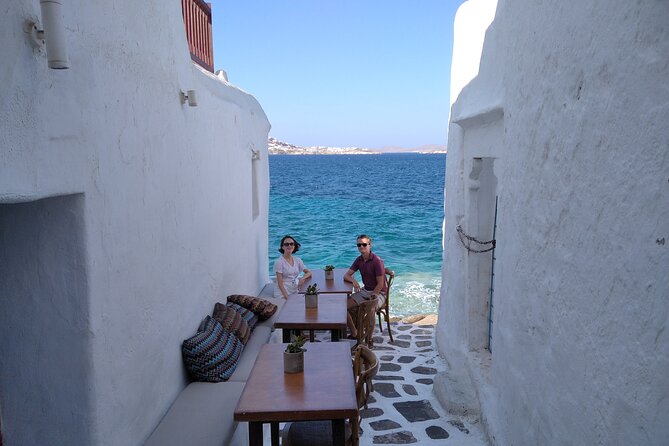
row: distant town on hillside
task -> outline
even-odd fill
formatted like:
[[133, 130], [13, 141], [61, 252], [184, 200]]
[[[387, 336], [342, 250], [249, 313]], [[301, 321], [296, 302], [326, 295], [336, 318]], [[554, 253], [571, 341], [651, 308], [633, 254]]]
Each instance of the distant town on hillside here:
[[297, 155], [320, 154], [336, 155], [343, 154], [370, 154], [393, 153], [422, 153], [426, 154], [441, 153], [447, 153], [446, 146], [433, 144], [429, 145], [425, 145], [415, 148], [386, 147], [379, 149], [374, 149], [354, 147], [336, 147], [314, 146], [308, 147], [298, 146], [280, 141], [270, 137], [268, 140], [268, 146], [269, 154]]

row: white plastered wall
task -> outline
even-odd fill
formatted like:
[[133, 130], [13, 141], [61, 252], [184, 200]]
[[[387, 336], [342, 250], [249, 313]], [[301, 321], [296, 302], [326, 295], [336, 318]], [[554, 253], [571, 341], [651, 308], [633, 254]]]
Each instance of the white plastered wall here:
[[[0, 259], [10, 264], [30, 246], [41, 255], [25, 259], [27, 267], [4, 268], [0, 273], [2, 304], [0, 330], [0, 415], [6, 444], [51, 444], [55, 434], [65, 444], [141, 445], [186, 382], [180, 354], [180, 341], [193, 334], [202, 317], [210, 313], [215, 302], [232, 293], [255, 293], [268, 281], [267, 250], [268, 188], [267, 138], [270, 125], [261, 107], [252, 96], [191, 64], [178, 2], [132, 1], [65, 3], [65, 29], [72, 69], [62, 71], [48, 70], [44, 55], [34, 51], [22, 29], [25, 20], [39, 17], [39, 2], [27, 0], [7, 3], [0, 18], [3, 63], [0, 67], [3, 98], [0, 104], [0, 239], [5, 249]], [[48, 349], [50, 357], [61, 358], [53, 370], [42, 369], [33, 352]], [[197, 90], [198, 107], [181, 104], [179, 90]], [[34, 329], [49, 318], [64, 318], [47, 334]], [[56, 412], [64, 412], [78, 422], [64, 425]], [[60, 242], [73, 252], [65, 262], [61, 256]], [[16, 373], [16, 362], [33, 370], [29, 374]], [[51, 212], [63, 223], [53, 230]], [[17, 274], [35, 271], [17, 284]], [[252, 149], [260, 151], [260, 160], [252, 162]], [[58, 287], [57, 279], [77, 292]], [[40, 237], [50, 240], [57, 240], [41, 246]]]
[[[478, 76], [463, 89], [451, 111], [445, 199], [444, 271], [437, 342], [451, 369], [436, 380], [435, 390], [447, 407], [479, 412], [493, 444], [663, 445], [669, 437], [669, 340], [667, 336], [669, 281], [669, 144], [669, 5], [664, 2], [601, 1], [549, 3], [500, 0], [493, 24], [487, 32]], [[478, 149], [493, 157], [499, 204], [495, 273], [492, 353], [472, 343], [471, 305], [472, 261], [462, 246], [453, 228], [471, 223], [471, 154]], [[498, 143], [488, 152], [484, 135], [493, 132]], [[486, 120], [493, 113], [500, 119]], [[487, 234], [471, 234], [486, 239]]]

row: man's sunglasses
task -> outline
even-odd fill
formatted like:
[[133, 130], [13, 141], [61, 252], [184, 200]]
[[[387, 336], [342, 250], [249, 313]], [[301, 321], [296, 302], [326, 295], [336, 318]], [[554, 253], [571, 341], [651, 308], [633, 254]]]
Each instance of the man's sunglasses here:
[[357, 243], [357, 247], [367, 247], [368, 245], [368, 243]]

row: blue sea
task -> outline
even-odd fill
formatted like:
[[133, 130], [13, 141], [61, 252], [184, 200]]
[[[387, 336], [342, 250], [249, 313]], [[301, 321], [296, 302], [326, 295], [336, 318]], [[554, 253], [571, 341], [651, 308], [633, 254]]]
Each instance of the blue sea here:
[[282, 235], [293, 235], [302, 245], [298, 254], [309, 269], [319, 269], [328, 264], [347, 269], [359, 253], [354, 242], [357, 234], [365, 233], [373, 237], [373, 249], [397, 275], [391, 293], [391, 315], [402, 316], [421, 313], [437, 313], [441, 281], [442, 237], [445, 167], [446, 154], [402, 154], [372, 155], [273, 155], [269, 157], [270, 179], [269, 240], [270, 276], [274, 261], [279, 256], [278, 247]]

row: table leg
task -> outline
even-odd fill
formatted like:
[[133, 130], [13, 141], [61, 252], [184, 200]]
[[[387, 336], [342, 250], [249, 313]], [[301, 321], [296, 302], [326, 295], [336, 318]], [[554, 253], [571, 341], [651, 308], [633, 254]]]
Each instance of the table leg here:
[[332, 419], [332, 423], [333, 445], [336, 446], [345, 446], [345, 419]]
[[263, 422], [249, 422], [249, 446], [263, 446]]
[[314, 330], [310, 330], [309, 332], [310, 342], [315, 342], [315, 332]]
[[272, 446], [279, 446], [279, 423], [277, 422], [271, 422], [271, 440]]
[[337, 342], [340, 340], [340, 336], [341, 330], [337, 329], [333, 329], [332, 331], [331, 329], [331, 341], [333, 342]]
[[282, 342], [284, 343], [288, 343], [290, 342], [290, 338], [291, 330], [287, 329], [283, 328], [285, 329], [282, 329]]

